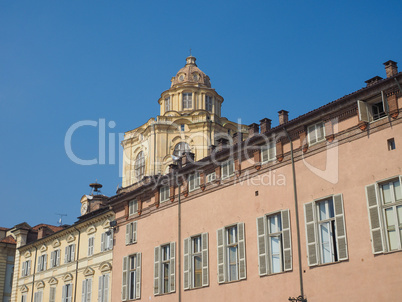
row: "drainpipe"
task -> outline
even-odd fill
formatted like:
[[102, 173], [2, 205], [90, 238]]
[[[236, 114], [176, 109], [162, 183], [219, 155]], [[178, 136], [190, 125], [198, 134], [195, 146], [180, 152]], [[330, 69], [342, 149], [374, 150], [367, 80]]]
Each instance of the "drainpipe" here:
[[36, 251], [35, 252], [35, 259], [34, 261], [33, 274], [32, 287], [31, 302], [35, 301], [34, 300], [34, 288], [35, 276], [36, 270], [37, 254], [37, 248], [38, 247], [34, 246]]
[[300, 233], [299, 221], [298, 204], [297, 193], [296, 176], [294, 158], [293, 148], [293, 144], [289, 134], [284, 126], [283, 129], [285, 132], [290, 143], [291, 153], [292, 172], [293, 180], [294, 201], [295, 207], [296, 222], [297, 234], [298, 257], [299, 270], [300, 292], [300, 296], [304, 299], [303, 280], [302, 270], [301, 255]]
[[78, 235], [77, 253], [76, 267], [75, 276], [75, 283], [74, 294], [74, 298], [73, 302], [76, 302], [77, 287], [78, 279], [77, 281], [78, 273], [79, 256], [80, 238], [80, 234], [81, 234], [79, 230], [74, 226], [73, 226], [76, 231], [77, 229]]
[[181, 185], [179, 181], [178, 190], [179, 190], [178, 195], [178, 273], [178, 284], [179, 302], [181, 302]]
[[153, 147], [154, 151], [153, 149], [154, 157], [153, 164], [154, 168], [153, 175], [157, 174], [155, 172], [156, 156], [156, 150], [157, 152], [156, 145], [156, 136], [155, 123], [153, 123], [154, 140], [154, 147], [153, 145], [154, 149]]

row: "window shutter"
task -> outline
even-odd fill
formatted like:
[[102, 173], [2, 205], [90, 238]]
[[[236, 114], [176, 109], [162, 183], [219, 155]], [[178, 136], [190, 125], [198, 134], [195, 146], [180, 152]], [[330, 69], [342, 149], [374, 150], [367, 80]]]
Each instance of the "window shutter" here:
[[21, 275], [24, 276], [26, 275], [26, 268], [25, 270], [26, 266], [26, 262], [23, 262], [22, 265], [22, 270]]
[[110, 230], [110, 235], [108, 237], [109, 242], [108, 240], [108, 246], [107, 250], [109, 250], [113, 249], [113, 229]]
[[105, 239], [106, 233], [102, 233], [101, 236], [101, 251], [102, 253], [105, 249]]
[[103, 276], [100, 276], [98, 280], [99, 280], [98, 287], [98, 302], [103, 302], [102, 291]]
[[238, 232], [238, 240], [239, 260], [239, 280], [246, 279], [246, 264], [245, 245], [245, 238], [244, 227], [244, 223], [239, 223], [237, 224]]
[[292, 252], [291, 237], [290, 218], [290, 214], [289, 210], [282, 210], [281, 213], [282, 226], [283, 246], [284, 267], [284, 271], [291, 271], [292, 269]]
[[51, 257], [50, 262], [51, 260], [50, 267], [53, 267], [54, 262], [55, 260], [54, 261], [55, 255], [55, 251], [54, 251], [52, 252], [51, 253]]
[[159, 280], [160, 272], [160, 246], [158, 246], [154, 248], [154, 295], [159, 295], [160, 291], [160, 278]]
[[125, 225], [127, 226], [126, 227], [125, 240], [126, 245], [130, 244], [130, 223], [129, 223]]
[[170, 278], [170, 292], [175, 292], [175, 268], [176, 270], [175, 263], [175, 242], [171, 242], [170, 245], [170, 273], [171, 271]]
[[72, 284], [69, 284], [68, 288], [67, 286], [67, 302], [71, 302], [72, 298]]
[[378, 254], [384, 252], [383, 237], [381, 227], [380, 211], [379, 200], [377, 190], [377, 184], [372, 184], [365, 187], [366, 191], [366, 195], [368, 207], [368, 211], [370, 226], [371, 235], [372, 247], [373, 254]]
[[128, 281], [128, 273], [129, 263], [129, 259], [128, 257], [124, 257], [123, 259], [123, 263], [122, 268], [123, 266], [122, 272], [123, 270], [122, 281], [122, 301], [126, 301], [128, 296], [128, 291], [127, 293], [128, 285], [127, 287]]
[[41, 271], [41, 269], [42, 257], [40, 256], [38, 256], [38, 258], [37, 271]]
[[183, 285], [185, 290], [190, 288], [191, 281], [190, 277], [191, 275], [189, 270], [190, 264], [190, 250], [189, 246], [191, 243], [191, 238], [187, 238], [185, 239], [184, 240], [184, 247], [183, 245], [184, 251], [184, 255], [183, 259], [184, 263], [183, 270], [184, 268], [183, 279]]
[[28, 260], [27, 265], [27, 274], [25, 275], [29, 276], [31, 273], [31, 260]]
[[62, 302], [65, 302], [66, 300], [66, 294], [67, 296], [66, 290], [66, 286], [65, 284], [62, 288]]
[[84, 302], [86, 302], [86, 281], [88, 280], [83, 280], [82, 283], [82, 297], [81, 301]]
[[87, 279], [87, 298], [86, 302], [91, 302], [92, 285], [92, 279]]
[[269, 145], [269, 151], [268, 149], [269, 155], [269, 160], [273, 160], [274, 159], [276, 154], [276, 150], [275, 146], [273, 142], [270, 142]]
[[201, 234], [202, 248], [202, 286], [208, 286], [209, 284], [209, 270], [208, 251], [208, 233], [203, 233]]
[[88, 240], [88, 256], [92, 255], [91, 254], [91, 236]]
[[267, 274], [268, 272], [268, 268], [269, 264], [267, 254], [266, 233], [267, 228], [266, 225], [266, 218], [267, 217], [263, 216], [262, 217], [258, 217], [256, 220], [257, 226], [257, 237], [258, 255], [259, 275], [262, 276]]
[[387, 115], [389, 114], [389, 108], [387, 99], [385, 95], [384, 96], [384, 91], [381, 91], [381, 93], [383, 108], [384, 110]]
[[133, 243], [137, 243], [137, 221], [134, 221], [133, 224], [133, 228], [132, 241]]
[[47, 268], [47, 253], [44, 257], [43, 269], [46, 270]]
[[49, 300], [49, 302], [55, 302], [56, 287], [50, 287]]
[[109, 274], [105, 274], [107, 275], [104, 275], [103, 293], [103, 302], [108, 302], [109, 290]]
[[141, 253], [137, 253], [137, 260], [136, 277], [136, 299], [140, 299], [141, 297]]
[[339, 194], [334, 196], [335, 223], [336, 236], [338, 252], [338, 260], [347, 260], [348, 258], [347, 243], [345, 223], [344, 214], [343, 201], [342, 194]]
[[225, 250], [224, 237], [224, 228], [222, 228], [217, 230], [217, 263], [218, 279], [218, 283], [223, 283], [226, 281], [226, 277], [225, 270], [226, 270], [225, 263], [225, 253], [224, 248]]
[[75, 259], [75, 244], [72, 245], [71, 254], [71, 261], [74, 261]]
[[57, 261], [57, 266], [61, 265], [60, 264], [60, 252], [61, 254], [60, 249], [58, 249], [57, 251], [56, 249], [56, 254], [57, 258], [56, 263]]
[[359, 119], [361, 121], [369, 122], [369, 117], [367, 105], [365, 102], [358, 100], [357, 103], [358, 103]]
[[306, 240], [307, 246], [308, 264], [309, 266], [313, 266], [318, 264], [317, 249], [316, 232], [315, 213], [314, 209], [315, 203], [311, 202], [309, 203], [304, 204], [304, 209], [306, 228]]

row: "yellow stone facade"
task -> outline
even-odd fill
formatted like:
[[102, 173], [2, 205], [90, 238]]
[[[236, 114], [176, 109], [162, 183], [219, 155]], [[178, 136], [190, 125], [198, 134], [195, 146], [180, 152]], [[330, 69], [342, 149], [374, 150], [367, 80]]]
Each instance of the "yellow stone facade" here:
[[79, 301], [86, 302], [92, 301], [111, 302], [111, 282], [113, 243], [113, 230], [109, 223], [114, 220], [114, 213], [106, 207], [83, 216], [74, 224], [52, 234], [25, 244], [30, 235], [28, 230], [23, 227], [14, 231], [17, 239], [17, 247], [13, 285], [13, 292], [11, 302], [52, 302], [59, 301], [68, 302]]
[[190, 56], [186, 60], [186, 64], [171, 80], [171, 87], [162, 93], [158, 101], [160, 108], [160, 115], [155, 118], [149, 119], [147, 123], [133, 130], [126, 132], [122, 143], [124, 152], [123, 177], [123, 188], [138, 182], [145, 176], [149, 176], [168, 173], [169, 164], [173, 162], [172, 155], [178, 155], [185, 150], [194, 153], [196, 161], [208, 156], [209, 147], [216, 144], [217, 139], [221, 137], [230, 139], [234, 133], [240, 132], [246, 134], [248, 129], [246, 126], [232, 122], [221, 116], [221, 107], [224, 100], [211, 86], [209, 77], [197, 67], [195, 57]]

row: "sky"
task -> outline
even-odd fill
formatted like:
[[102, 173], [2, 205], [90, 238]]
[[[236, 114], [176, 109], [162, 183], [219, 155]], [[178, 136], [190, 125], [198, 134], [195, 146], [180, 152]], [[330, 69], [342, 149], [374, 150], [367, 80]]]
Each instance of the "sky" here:
[[[377, 75], [385, 78], [384, 61], [393, 60], [402, 64], [401, 1], [219, 1], [155, 1], [121, 0], [16, 1], [0, 0], [0, 227], [11, 227], [24, 221], [33, 226], [40, 223], [57, 224], [61, 212], [64, 224], [73, 224], [80, 214], [80, 198], [90, 192], [89, 183], [97, 181], [103, 185], [102, 194], [113, 196], [121, 182], [119, 171], [119, 136], [126, 131], [136, 128], [159, 114], [158, 100], [161, 93], [170, 88], [170, 80], [184, 64], [190, 49], [197, 60], [197, 66], [211, 78], [212, 87], [224, 98], [222, 116], [249, 125], [266, 117], [273, 120], [273, 126], [278, 124], [278, 110], [288, 110], [290, 120], [365, 86], [365, 81]], [[67, 155], [64, 140], [72, 133], [71, 151], [80, 159], [93, 160], [91, 165], [81, 165]], [[99, 131], [106, 135], [105, 148], [99, 142]]]

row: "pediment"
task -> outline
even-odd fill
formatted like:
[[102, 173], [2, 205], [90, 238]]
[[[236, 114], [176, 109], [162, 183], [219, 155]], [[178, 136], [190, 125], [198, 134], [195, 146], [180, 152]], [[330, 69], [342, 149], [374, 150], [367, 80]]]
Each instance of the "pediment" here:
[[29, 289], [26, 285], [22, 285], [24, 286], [21, 286], [20, 291], [23, 293], [25, 293], [29, 291]]
[[55, 239], [52, 244], [53, 247], [55, 248], [60, 246], [61, 244], [59, 240], [60, 239]]
[[27, 258], [31, 257], [31, 253], [29, 250], [24, 253], [24, 257]]
[[90, 226], [87, 230], [87, 234], [91, 234], [95, 233], [97, 229], [96, 228], [95, 226]]
[[102, 227], [105, 229], [109, 229], [110, 227], [110, 220], [106, 219], [102, 224]]
[[53, 277], [47, 282], [51, 285], [57, 285], [58, 284], [58, 280], [54, 277]]
[[73, 280], [73, 277], [71, 273], [69, 273], [65, 274], [62, 278], [62, 279], [64, 282], [68, 282]]
[[87, 267], [84, 271], [84, 275], [87, 276], [95, 275], [93, 274], [95, 273], [94, 269], [90, 268], [92, 267]]
[[112, 270], [112, 266], [109, 262], [105, 262], [101, 264], [100, 267], [100, 271], [104, 273], [105, 272], [110, 272]]
[[42, 281], [40, 281], [36, 283], [36, 288], [39, 289], [44, 288], [45, 287], [45, 283]]
[[45, 252], [47, 250], [47, 246], [44, 244], [43, 244], [40, 249], [41, 252]]
[[69, 243], [75, 241], [75, 236], [71, 234], [67, 237], [67, 242]]

